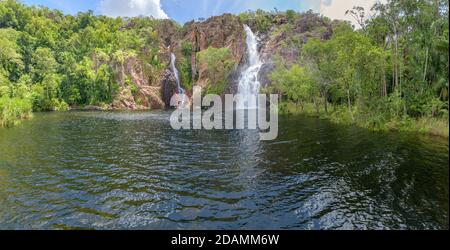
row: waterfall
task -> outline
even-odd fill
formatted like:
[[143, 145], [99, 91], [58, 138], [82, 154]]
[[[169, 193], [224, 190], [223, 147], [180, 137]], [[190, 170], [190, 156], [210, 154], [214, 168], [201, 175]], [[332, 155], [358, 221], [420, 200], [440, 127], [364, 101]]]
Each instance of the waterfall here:
[[241, 74], [239, 82], [238, 92], [243, 98], [242, 109], [253, 109], [257, 107], [257, 96], [259, 93], [260, 87], [260, 83], [258, 79], [258, 75], [263, 64], [260, 59], [258, 51], [258, 41], [256, 36], [248, 26], [244, 24], [244, 28], [246, 33], [246, 39], [248, 59], [248, 67]]
[[178, 92], [180, 99], [180, 106], [179, 104], [178, 108], [185, 108], [185, 106], [188, 102], [188, 98], [186, 94], [185, 95], [185, 90], [181, 87], [181, 83], [179, 77], [179, 73], [176, 67], [176, 57], [174, 53], [171, 53], [171, 61], [170, 63], [173, 74], [174, 73], [176, 80], [178, 91]]

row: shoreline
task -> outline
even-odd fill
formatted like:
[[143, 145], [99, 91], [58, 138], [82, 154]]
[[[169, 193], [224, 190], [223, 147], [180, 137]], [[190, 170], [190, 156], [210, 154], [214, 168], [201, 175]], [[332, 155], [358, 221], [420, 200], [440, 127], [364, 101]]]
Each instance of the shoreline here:
[[[375, 132], [379, 131], [386, 132], [409, 132], [444, 139], [449, 139], [449, 121], [444, 118], [429, 118], [425, 117], [417, 119], [411, 118], [402, 120], [390, 121], [383, 124], [384, 128], [376, 128], [368, 126], [357, 120], [353, 121], [349, 120], [345, 115], [339, 116], [341, 113], [337, 111], [330, 111], [326, 113], [322, 110], [317, 111], [309, 106], [306, 107], [302, 110], [291, 103], [283, 103], [283, 107], [280, 107], [280, 115], [301, 115], [326, 120], [337, 125], [357, 126], [357, 127], [371, 130]], [[163, 111], [166, 109], [119, 109], [105, 108], [98, 106], [88, 106], [84, 107], [71, 107], [66, 111], [45, 111], [50, 112], [92, 111], [103, 112], [114, 111], [131, 112], [154, 111]], [[14, 121], [14, 125], [10, 126], [0, 126], [0, 128], [10, 128], [34, 117], [34, 111], [25, 117], [19, 118]]]
[[293, 104], [294, 103], [284, 103], [280, 105], [280, 114], [287, 115], [303, 115], [309, 117], [314, 117], [325, 120], [337, 125], [351, 125], [377, 132], [377, 131], [388, 132], [406, 132], [415, 133], [427, 136], [445, 139], [449, 139], [449, 120], [445, 118], [436, 118], [426, 117], [414, 118], [408, 117], [397, 120], [391, 120], [381, 124], [381, 127], [372, 127], [367, 125], [362, 119], [363, 117], [371, 114], [353, 114], [356, 116], [355, 120], [351, 120], [346, 107], [344, 112], [342, 112], [341, 108], [335, 111], [331, 110], [326, 114], [321, 106], [318, 113], [311, 103], [306, 105], [303, 110]]

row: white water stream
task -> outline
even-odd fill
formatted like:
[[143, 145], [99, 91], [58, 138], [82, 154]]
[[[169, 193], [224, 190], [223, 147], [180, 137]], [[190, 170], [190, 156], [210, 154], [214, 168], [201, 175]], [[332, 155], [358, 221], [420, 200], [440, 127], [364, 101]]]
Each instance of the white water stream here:
[[248, 67], [241, 74], [239, 82], [238, 92], [243, 98], [241, 105], [241, 109], [257, 109], [257, 96], [260, 90], [260, 83], [258, 77], [258, 75], [263, 64], [260, 59], [258, 51], [258, 39], [249, 27], [245, 25], [244, 28], [247, 36], [246, 41], [247, 45], [248, 61]]
[[181, 87], [181, 83], [179, 77], [179, 72], [176, 67], [176, 58], [175, 54], [171, 53], [171, 63], [170, 63], [173, 74], [174, 73], [176, 80], [178, 89], [178, 93], [180, 100], [178, 107], [179, 108], [185, 108], [185, 106], [189, 103], [189, 99], [187, 95], [185, 94], [185, 90]]

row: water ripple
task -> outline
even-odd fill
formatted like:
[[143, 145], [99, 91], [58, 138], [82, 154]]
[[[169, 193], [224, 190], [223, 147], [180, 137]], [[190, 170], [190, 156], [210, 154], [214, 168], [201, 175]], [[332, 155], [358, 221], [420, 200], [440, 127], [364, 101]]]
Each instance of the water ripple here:
[[274, 142], [259, 142], [258, 131], [173, 131], [169, 125], [169, 112], [75, 112], [71, 113], [38, 114], [35, 119], [9, 130], [0, 130], [0, 229], [74, 229], [83, 228], [106, 229], [448, 229], [448, 142], [410, 134], [388, 133], [375, 133], [357, 128], [336, 126], [317, 119], [298, 117], [283, 117], [280, 121], [280, 137]]

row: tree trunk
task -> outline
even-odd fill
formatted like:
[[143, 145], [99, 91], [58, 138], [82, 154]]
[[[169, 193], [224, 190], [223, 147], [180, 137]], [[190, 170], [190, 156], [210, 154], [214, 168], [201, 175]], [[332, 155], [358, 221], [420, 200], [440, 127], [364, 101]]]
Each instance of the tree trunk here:
[[398, 75], [398, 36], [397, 27], [394, 20], [393, 28], [394, 30], [394, 51], [394, 61], [393, 65], [394, 71], [394, 89], [396, 89], [397, 88], [399, 84]]
[[428, 61], [429, 53], [429, 49], [427, 46], [426, 51], [425, 65], [424, 67], [423, 80], [425, 83], [427, 74], [428, 68]]
[[[430, 49], [427, 45], [426, 52], [426, 56], [424, 70], [423, 81], [425, 82], [426, 80], [428, 68], [429, 60], [429, 49]], [[439, 5], [436, 0], [434, 3], [437, 7], [437, 9], [436, 14], [439, 15]], [[435, 27], [433, 34], [433, 37], [436, 36], [437, 30]]]
[[353, 113], [352, 110], [352, 106], [350, 94], [350, 90], [348, 88], [347, 90], [347, 94], [348, 104], [349, 112], [353, 121], [354, 121]]
[[386, 75], [385, 70], [384, 63], [383, 61], [382, 68], [382, 73], [381, 71], [382, 77], [382, 89], [381, 93], [382, 97], [386, 97], [387, 95], [387, 86]]
[[399, 84], [398, 73], [398, 66], [399, 68], [398, 61], [398, 40], [397, 31], [395, 31], [395, 85], [397, 88]]
[[316, 97], [313, 98], [315, 109], [316, 109], [316, 113], [319, 113], [319, 107], [318, 103], [316, 99]]
[[392, 91], [394, 92], [396, 90], [396, 86], [395, 73], [395, 59], [394, 62], [392, 64]]

